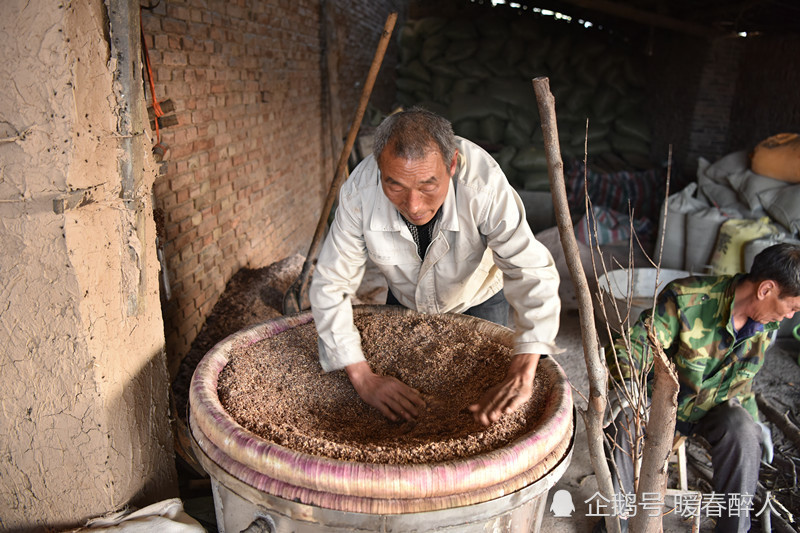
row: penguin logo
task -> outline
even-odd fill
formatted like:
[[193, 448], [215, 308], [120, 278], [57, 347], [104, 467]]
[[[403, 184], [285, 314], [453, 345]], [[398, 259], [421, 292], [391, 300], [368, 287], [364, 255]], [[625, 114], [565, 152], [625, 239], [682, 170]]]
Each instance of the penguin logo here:
[[554, 515], [556, 517], [571, 517], [571, 515], [575, 510], [571, 494], [566, 490], [562, 489], [557, 491], [554, 495], [551, 504], [550, 510]]

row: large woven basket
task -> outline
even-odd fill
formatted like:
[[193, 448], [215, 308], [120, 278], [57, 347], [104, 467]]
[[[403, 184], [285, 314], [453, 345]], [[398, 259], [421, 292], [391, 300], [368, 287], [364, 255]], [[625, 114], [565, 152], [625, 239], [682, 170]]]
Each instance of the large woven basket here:
[[[197, 366], [191, 382], [189, 394], [189, 424], [194, 446], [201, 463], [209, 471], [209, 461], [255, 489], [296, 502], [349, 512], [387, 514], [429, 511], [479, 503], [511, 493], [543, 477], [563, 459], [570, 446], [574, 431], [573, 410], [570, 387], [560, 366], [551, 358], [542, 358], [536, 371], [547, 376], [546, 404], [538, 423], [533, 429], [505, 447], [486, 453], [454, 461], [408, 465], [349, 462], [300, 453], [260, 438], [237, 423], [224, 409], [217, 394], [218, 376], [229, 360], [228, 355], [233, 347], [256, 342], [313, 320], [310, 311], [270, 321], [243, 330], [218, 343]], [[496, 341], [510, 346], [513, 334], [508, 329], [473, 317], [452, 314], [445, 316], [450, 320], [491, 335]], [[410, 314], [415, 312], [397, 307], [379, 306], [355, 306], [354, 313]]]

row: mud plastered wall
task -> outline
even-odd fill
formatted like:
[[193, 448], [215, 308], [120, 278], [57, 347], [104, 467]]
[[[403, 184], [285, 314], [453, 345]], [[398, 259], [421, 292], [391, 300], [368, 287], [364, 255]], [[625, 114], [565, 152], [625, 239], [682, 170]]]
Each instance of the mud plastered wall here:
[[[168, 382], [158, 290], [158, 268], [150, 192], [156, 169], [143, 128], [126, 134], [120, 130], [121, 119], [132, 111], [120, 107], [116, 57], [110, 52], [108, 15], [103, 1], [69, 2], [12, 0], [4, 3], [0, 31], [0, 129], [0, 241], [3, 246], [0, 326], [5, 342], [0, 358], [3, 380], [0, 403], [3, 407], [0, 472], [0, 529], [35, 531], [70, 527], [128, 504], [137, 505], [176, 494], [176, 478], [167, 399]], [[137, 177], [127, 188], [123, 186], [122, 167]], [[141, 113], [145, 112], [140, 91]]]
[[[242, 267], [259, 268], [297, 253], [306, 254], [339, 154], [332, 148], [331, 137], [345, 138], [386, 18], [391, 11], [402, 11], [403, 2], [351, 0], [345, 2], [293, 1], [188, 1], [161, 2], [155, 9], [143, 11], [144, 32], [150, 51], [157, 100], [174, 102], [176, 124], [162, 130], [162, 142], [169, 147], [154, 188], [156, 207], [164, 213], [164, 253], [171, 293], [164, 305], [169, 366], [173, 376], [231, 276]], [[394, 38], [370, 100], [378, 108], [387, 109], [393, 100]], [[329, 85], [323, 60], [335, 60], [338, 128], [331, 122]], [[328, 18], [326, 30], [320, 24]]]

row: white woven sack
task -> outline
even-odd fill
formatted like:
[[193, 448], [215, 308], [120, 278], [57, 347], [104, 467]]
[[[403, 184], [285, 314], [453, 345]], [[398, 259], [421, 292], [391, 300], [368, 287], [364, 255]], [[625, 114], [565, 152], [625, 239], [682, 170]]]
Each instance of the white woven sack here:
[[685, 235], [686, 243], [685, 250], [684, 269], [694, 274], [707, 273], [710, 261], [716, 242], [720, 227], [724, 221], [730, 218], [741, 218], [741, 212], [729, 209], [724, 210], [714, 207], [709, 207], [693, 212], [686, 215]]
[[[662, 204], [659, 219], [657, 244], [655, 254], [659, 252], [663, 240], [663, 253], [661, 261], [661, 268], [683, 270], [685, 254], [685, 227], [687, 214], [708, 207], [707, 201], [703, 198], [695, 198], [697, 183], [690, 183], [686, 188], [668, 197], [666, 204]], [[668, 207], [666, 226], [664, 226], [665, 205]]]

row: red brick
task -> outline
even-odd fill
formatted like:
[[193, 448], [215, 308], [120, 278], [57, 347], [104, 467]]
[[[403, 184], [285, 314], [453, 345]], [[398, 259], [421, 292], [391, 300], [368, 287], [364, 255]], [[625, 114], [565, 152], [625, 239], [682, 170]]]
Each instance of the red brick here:
[[183, 188], [175, 192], [176, 201], [177, 203], [181, 203], [185, 202], [189, 200], [189, 193], [188, 189], [184, 188]]
[[[319, 176], [329, 173], [336, 161], [326, 160], [320, 144], [330, 133], [322, 130], [322, 82], [319, 77], [320, 46], [317, 2], [246, 2], [242, 0], [209, 0], [202, 4], [172, 1], [143, 16], [146, 38], [157, 54], [153, 65], [158, 99], [174, 99], [179, 126], [165, 129], [163, 139], [170, 147], [163, 180], [153, 188], [159, 205], [165, 210], [169, 272], [174, 296], [164, 318], [170, 360], [184, 355], [228, 280], [242, 265], [262, 266], [305, 247], [316, 223], [306, 215], [319, 209], [323, 198]], [[352, 116], [360, 91], [355, 82], [361, 82], [375, 50], [364, 44], [366, 34], [377, 35], [391, 6], [388, 1], [346, 0], [336, 8], [343, 15], [356, 12], [358, 22], [348, 33], [349, 54], [340, 64], [340, 97], [344, 103], [343, 116]], [[394, 69], [393, 59], [387, 55], [385, 70]], [[377, 85], [373, 98], [381, 98], [381, 90]]]
[[179, 159], [184, 158], [188, 156], [192, 153], [192, 149], [191, 145], [180, 145], [170, 146], [170, 157], [174, 159]]
[[189, 217], [193, 214], [195, 210], [191, 202], [187, 202], [187, 203], [179, 205], [171, 209], [169, 213], [169, 218], [170, 222], [176, 223]]
[[187, 230], [174, 239], [173, 244], [175, 249], [182, 249], [190, 244], [196, 237], [196, 233]]
[[186, 33], [187, 29], [187, 25], [186, 21], [182, 20], [178, 20], [173, 18], [161, 18], [161, 30], [165, 33], [172, 33], [181, 35]]
[[212, 111], [208, 109], [204, 109], [193, 112], [191, 115], [191, 123], [196, 124], [201, 124], [206, 123], [210, 121], [213, 115]]
[[175, 269], [175, 274], [176, 278], [180, 279], [192, 276], [196, 272], [200, 270], [200, 264], [195, 260], [189, 261], [179, 264]]
[[204, 236], [212, 232], [217, 225], [217, 220], [213, 217], [209, 216], [208, 218], [204, 218], [202, 223], [197, 228], [199, 236]]
[[214, 192], [210, 190], [209, 191], [195, 198], [194, 199], [194, 206], [197, 211], [203, 211], [211, 205], [214, 200]]
[[142, 28], [145, 34], [157, 34], [161, 33], [162, 29], [162, 19], [158, 17], [150, 16], [146, 16], [142, 15]]
[[202, 51], [193, 51], [188, 54], [188, 64], [195, 66], [205, 66], [209, 64], [209, 58], [208, 54]]
[[193, 142], [193, 150], [196, 152], [202, 152], [207, 151], [214, 147], [216, 143], [215, 139], [213, 137], [209, 138], [199, 139]]

